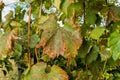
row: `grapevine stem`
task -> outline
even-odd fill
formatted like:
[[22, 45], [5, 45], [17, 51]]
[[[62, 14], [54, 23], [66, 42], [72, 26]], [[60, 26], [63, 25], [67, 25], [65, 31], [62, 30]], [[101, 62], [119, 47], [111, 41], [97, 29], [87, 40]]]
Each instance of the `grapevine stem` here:
[[41, 17], [41, 13], [42, 7], [42, 0], [40, 2], [40, 4], [39, 15], [39, 19]]
[[28, 53], [29, 65], [31, 68], [31, 59], [30, 46], [30, 32], [31, 20], [31, 16], [32, 6], [30, 5], [29, 11], [28, 24]]
[[86, 80], [89, 80], [88, 75], [88, 65], [86, 63]]

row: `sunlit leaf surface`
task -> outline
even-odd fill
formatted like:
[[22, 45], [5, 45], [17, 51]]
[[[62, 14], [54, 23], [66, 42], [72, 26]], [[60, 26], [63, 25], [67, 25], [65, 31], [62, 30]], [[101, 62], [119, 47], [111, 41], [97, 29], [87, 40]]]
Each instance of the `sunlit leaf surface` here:
[[116, 32], [113, 32], [108, 40], [108, 46], [110, 47], [110, 51], [112, 54], [113, 59], [116, 60], [119, 58], [120, 58], [120, 33]]

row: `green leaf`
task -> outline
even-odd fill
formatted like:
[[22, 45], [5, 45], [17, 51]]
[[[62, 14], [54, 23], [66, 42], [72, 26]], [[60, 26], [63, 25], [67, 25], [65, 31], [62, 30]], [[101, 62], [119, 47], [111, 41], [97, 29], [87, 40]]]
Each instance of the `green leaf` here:
[[120, 7], [116, 6], [111, 7], [112, 10], [115, 18], [120, 20], [120, 13], [119, 15], [120, 11]]
[[59, 11], [60, 8], [61, 0], [54, 0], [54, 5]]
[[30, 3], [34, 2], [36, 0], [25, 0], [25, 2]]
[[43, 30], [41, 37], [41, 39], [39, 43], [36, 47], [39, 48], [41, 46], [43, 46], [44, 50], [43, 48], [43, 53], [49, 55], [49, 57], [53, 59], [59, 56], [60, 55], [66, 57], [64, 58], [68, 58], [75, 57], [77, 54], [77, 49], [81, 46], [82, 40], [80, 31], [80, 27], [78, 27], [78, 25], [73, 23], [72, 21], [68, 19], [66, 20], [65, 21], [65, 26], [63, 27], [59, 27], [58, 23], [57, 25], [57, 20], [55, 16], [53, 15], [51, 15], [49, 19], [39, 26], [39, 28]]
[[34, 48], [36, 44], [40, 41], [40, 37], [36, 34], [35, 34], [31, 36], [30, 47], [33, 48]]
[[14, 43], [14, 56], [20, 57], [22, 52], [22, 46], [20, 44], [16, 43]]
[[85, 58], [86, 56], [90, 51], [93, 46], [90, 44], [90, 42], [84, 40], [82, 45], [79, 50], [78, 49], [79, 55], [77, 55], [81, 58]]
[[1, 28], [0, 30], [0, 38], [3, 34]]
[[[32, 12], [33, 16], [35, 19], [39, 18], [39, 17], [40, 6], [39, 8], [40, 4], [41, 6], [40, 1], [34, 1], [32, 4]], [[36, 15], [36, 13], [37, 13], [37, 14]]]
[[88, 10], [86, 13], [86, 18], [85, 16], [86, 23], [91, 24], [95, 24], [95, 23], [97, 19], [96, 15], [96, 11], [94, 11]]
[[98, 56], [99, 52], [99, 48], [97, 46], [93, 46], [92, 50], [91, 51], [86, 57], [86, 63], [89, 64], [96, 60]]
[[50, 71], [47, 73], [45, 72], [46, 68], [48, 68], [46, 63], [41, 62], [39, 63], [38, 63], [31, 67], [31, 68], [30, 72], [26, 75], [23, 75], [25, 76], [21, 79], [24, 80], [50, 80], [48, 79], [53, 80], [68, 80], [68, 76], [66, 72], [59, 67], [55, 65], [52, 66]]
[[10, 24], [11, 26], [16, 27], [21, 27], [22, 25], [22, 24], [16, 21], [12, 21]]
[[110, 53], [109, 49], [104, 46], [100, 46], [101, 48], [100, 52], [101, 60], [101, 61], [105, 61], [109, 59], [111, 57], [111, 53]]
[[71, 3], [73, 3], [73, 0], [63, 0], [61, 4], [61, 9], [65, 14], [66, 16], [68, 14], [67, 11], [68, 8]]
[[113, 59], [116, 60], [120, 58], [120, 33], [116, 32], [113, 32], [110, 36], [108, 40], [108, 46], [110, 47], [110, 51], [112, 54]]
[[50, 8], [52, 5], [52, 1], [50, 0], [44, 0], [45, 7], [48, 9], [50, 9]]
[[48, 55], [43, 55], [40, 59], [46, 62], [50, 61], [50, 59]]
[[84, 14], [83, 13], [83, 7], [82, 3], [78, 2], [75, 3], [72, 3], [68, 6], [67, 11], [68, 15], [67, 13], [67, 17], [70, 17], [68, 18], [72, 17], [72, 16], [75, 10], [76, 16]]
[[45, 22], [49, 17], [50, 16], [42, 16], [35, 22], [35, 26], [38, 26], [36, 25], [41, 24]]
[[90, 35], [91, 38], [96, 40], [100, 40], [98, 39], [104, 34], [105, 28], [101, 27], [96, 27], [98, 28], [93, 29]]
[[11, 20], [11, 19], [13, 16], [13, 11], [11, 11], [5, 16], [6, 20], [7, 21]]

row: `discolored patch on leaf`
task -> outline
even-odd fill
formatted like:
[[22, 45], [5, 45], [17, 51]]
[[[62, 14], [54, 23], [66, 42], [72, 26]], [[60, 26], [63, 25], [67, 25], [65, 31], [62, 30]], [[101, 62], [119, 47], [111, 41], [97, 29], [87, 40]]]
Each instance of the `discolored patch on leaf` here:
[[14, 30], [10, 31], [12, 32], [6, 33], [3, 35], [2, 36], [1, 38], [0, 36], [0, 56], [5, 57], [6, 55], [7, 54], [11, 52], [12, 52], [14, 44], [14, 40], [17, 40], [18, 38], [18, 36], [16, 34], [16, 29]]
[[39, 44], [36, 45], [36, 48], [39, 48], [41, 45], [44, 49], [43, 48], [43, 53], [48, 55], [49, 57], [53, 59], [59, 56], [60, 55], [65, 57], [66, 58], [71, 58], [76, 56], [77, 54], [77, 49], [81, 46], [82, 42], [81, 34], [80, 29], [80, 27], [76, 24], [73, 23], [70, 19], [66, 19], [65, 22], [64, 27], [59, 27], [58, 23], [57, 25], [57, 20], [55, 16], [53, 15], [51, 15], [49, 19], [39, 27], [39, 28], [43, 30]]
[[55, 65], [54, 65], [51, 67], [49, 67], [50, 69], [49, 73], [46, 73], [46, 68], [48, 68], [46, 63], [41, 62], [39, 63], [38, 63], [33, 66], [32, 66], [30, 71], [26, 71], [29, 73], [25, 75], [24, 76], [22, 79], [23, 80], [50, 80], [48, 79], [53, 80], [68, 80], [68, 76], [66, 72], [59, 67]]

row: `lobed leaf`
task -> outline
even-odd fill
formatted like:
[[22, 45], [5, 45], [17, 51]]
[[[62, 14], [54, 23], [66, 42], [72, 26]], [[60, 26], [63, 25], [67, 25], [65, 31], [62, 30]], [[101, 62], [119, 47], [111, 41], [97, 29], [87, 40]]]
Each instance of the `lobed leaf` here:
[[11, 21], [10, 25], [14, 27], [21, 27], [22, 25], [22, 24], [16, 21]]
[[109, 49], [104, 46], [101, 46], [100, 54], [101, 58], [101, 61], [105, 61], [109, 59], [111, 57], [111, 53], [110, 53]]
[[57, 25], [57, 20], [55, 16], [53, 15], [51, 15], [49, 19], [39, 27], [39, 28], [43, 30], [39, 44], [36, 45], [36, 46], [38, 49], [41, 45], [44, 49], [43, 48], [43, 53], [49, 55], [49, 57], [53, 59], [59, 56], [60, 55], [65, 56], [63, 57], [68, 58], [75, 57], [77, 54], [77, 49], [81, 46], [82, 42], [82, 40], [80, 32], [80, 27], [76, 24], [74, 24], [71, 20], [67, 19], [65, 21], [65, 26], [63, 27], [59, 27], [58, 23]]
[[60, 5], [62, 0], [54, 0], [54, 6], [59, 10], [60, 9]]
[[36, 45], [40, 40], [39, 36], [35, 34], [31, 36], [30, 47], [33, 48], [36, 46]]
[[91, 38], [97, 40], [99, 40], [100, 36], [101, 37], [105, 30], [103, 27], [98, 27], [94, 29], [93, 29], [90, 35]]
[[98, 56], [99, 52], [99, 48], [97, 46], [93, 46], [92, 50], [91, 51], [86, 57], [86, 63], [89, 64], [96, 60]]
[[13, 30], [10, 32], [3, 35], [2, 36], [1, 38], [0, 36], [0, 56], [2, 56], [2, 58], [7, 56], [5, 55], [9, 53], [14, 50], [13, 49], [14, 44], [13, 46], [14, 40], [18, 39], [18, 36], [16, 34], [16, 30], [17, 29]]
[[25, 75], [24, 76], [22, 79], [23, 80], [68, 80], [68, 76], [66, 72], [59, 67], [55, 65], [54, 65], [51, 67], [49, 67], [50, 69], [49, 73], [46, 72], [46, 68], [48, 68], [47, 64], [42, 62], [40, 62], [38, 63], [33, 66], [32, 66], [30, 71], [26, 71], [29, 72]]
[[63, 0], [61, 5], [61, 9], [65, 14], [66, 16], [68, 14], [67, 11], [68, 8], [71, 3], [73, 3], [73, 0]]
[[75, 10], [75, 12], [76, 16], [84, 14], [83, 13], [83, 4], [79, 2], [75, 2], [77, 3], [72, 3], [68, 6], [67, 11], [68, 15], [67, 13], [67, 17], [72, 17]]
[[120, 33], [116, 32], [113, 32], [109, 38], [108, 41], [108, 46], [110, 47], [110, 51], [112, 54], [113, 59], [116, 60], [120, 58]]

